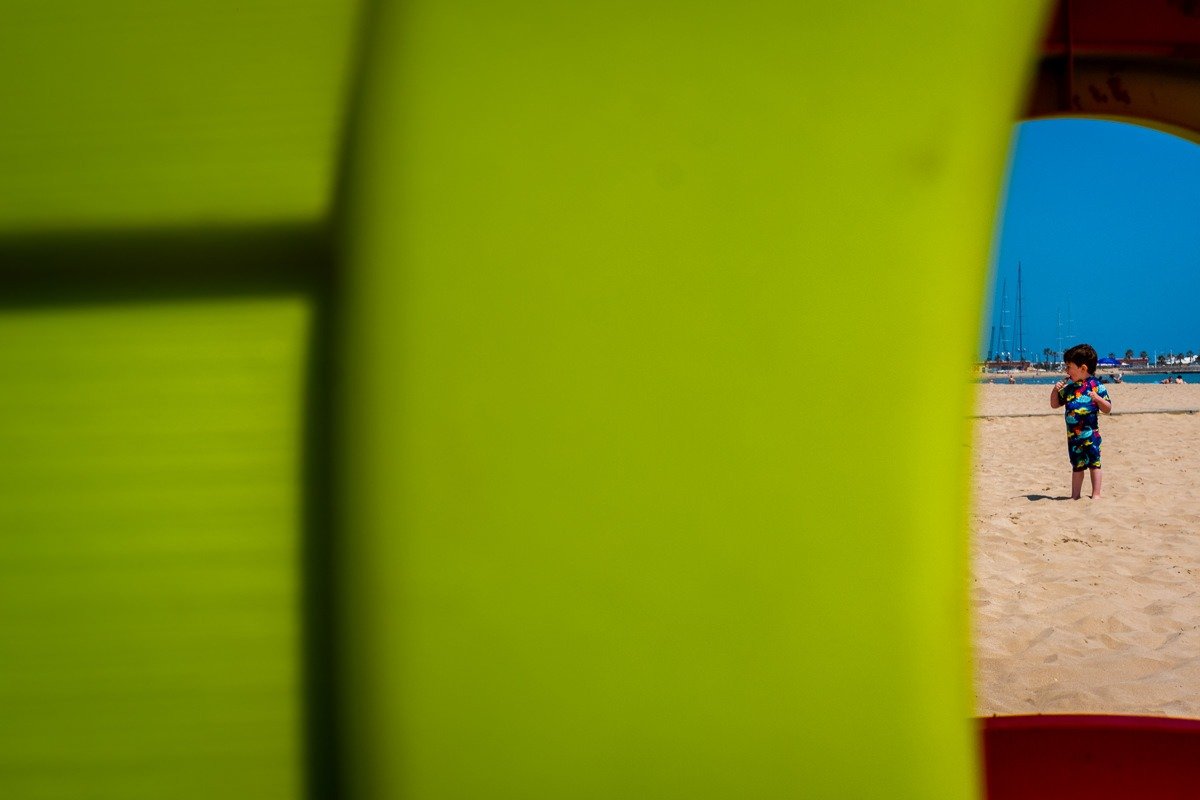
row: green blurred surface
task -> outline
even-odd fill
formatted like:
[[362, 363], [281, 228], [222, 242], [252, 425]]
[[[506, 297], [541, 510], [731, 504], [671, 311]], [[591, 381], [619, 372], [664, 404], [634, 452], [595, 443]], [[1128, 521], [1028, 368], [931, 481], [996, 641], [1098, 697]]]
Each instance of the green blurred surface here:
[[306, 763], [305, 744], [323, 740], [303, 727], [314, 712], [315, 641], [300, 619], [317, 602], [304, 565], [315, 500], [306, 494], [302, 448], [319, 423], [303, 418], [315, 400], [304, 384], [313, 349], [314, 275], [329, 265], [319, 239], [330, 210], [354, 53], [357, 0], [11, 1], [0, 15], [0, 438], [0, 797], [299, 798], [322, 768]]
[[[996, 186], [1042, 3], [798, 6], [794, 4], [384, 2], [372, 27], [363, 112], [352, 142], [344, 234], [347, 296], [337, 345], [350, 379], [341, 395], [337, 506], [346, 797], [970, 797], [976, 787], [966, 658], [966, 381], [952, 371], [909, 374], [904, 358], [968, 364], [973, 355]], [[288, 248], [236, 232], [322, 224], [330, 211], [357, 2], [7, 3], [0, 28], [0, 797], [301, 797], [315, 766], [303, 763], [301, 438], [325, 421], [303, 419], [309, 338], [321, 300], [287, 277]], [[322, 260], [296, 255], [297, 276]]]
[[19, 310], [0, 313], [0, 642], [0, 796], [8, 798], [296, 798], [303, 789], [300, 639], [301, 418], [309, 311], [305, 299], [289, 297]]
[[1042, 4], [784, 4], [440, 2], [387, 4], [380, 16], [350, 183], [343, 520], [347, 545], [348, 773], [364, 798], [972, 797], [976, 787], [968, 660], [966, 527], [967, 385], [955, 368], [911, 373], [907, 358], [967, 366], [972, 357], [997, 188]]
[[327, 212], [341, 128], [357, 0], [107, 0], [103, 2], [4, 0], [0, 38], [0, 231], [104, 229], [169, 225], [211, 225], [286, 220], [315, 221]]

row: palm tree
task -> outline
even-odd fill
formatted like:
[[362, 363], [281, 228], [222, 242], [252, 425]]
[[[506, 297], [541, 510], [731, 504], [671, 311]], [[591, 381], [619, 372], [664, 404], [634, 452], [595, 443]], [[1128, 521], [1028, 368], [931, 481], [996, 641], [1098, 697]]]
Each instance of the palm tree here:
[[1124, 356], [1125, 360], [1132, 360], [1134, 356], [1134, 351], [1131, 349], [1126, 349]]
[[1138, 357], [1141, 359], [1148, 361], [1149, 355], [1147, 351], [1141, 350]]

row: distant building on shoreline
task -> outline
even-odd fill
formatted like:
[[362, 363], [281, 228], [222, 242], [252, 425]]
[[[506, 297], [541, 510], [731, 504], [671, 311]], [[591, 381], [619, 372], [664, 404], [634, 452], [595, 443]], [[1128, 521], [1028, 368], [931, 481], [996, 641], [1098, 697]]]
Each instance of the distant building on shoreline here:
[[1004, 360], [994, 359], [983, 362], [984, 371], [1004, 371], [1015, 370], [1024, 371], [1032, 368], [1032, 363], [1027, 360]]

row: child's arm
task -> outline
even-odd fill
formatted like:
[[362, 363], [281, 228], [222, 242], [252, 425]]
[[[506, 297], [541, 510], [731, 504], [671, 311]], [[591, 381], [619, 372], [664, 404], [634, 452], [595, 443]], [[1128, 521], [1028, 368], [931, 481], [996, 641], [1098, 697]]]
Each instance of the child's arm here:
[[1096, 389], [1092, 389], [1089, 394], [1100, 410], [1101, 411], [1106, 414], [1111, 413], [1112, 407], [1111, 401], [1106, 397], [1101, 396]]
[[1050, 407], [1055, 409], [1062, 406], [1061, 391], [1065, 385], [1065, 381], [1058, 381], [1052, 388], [1050, 399]]

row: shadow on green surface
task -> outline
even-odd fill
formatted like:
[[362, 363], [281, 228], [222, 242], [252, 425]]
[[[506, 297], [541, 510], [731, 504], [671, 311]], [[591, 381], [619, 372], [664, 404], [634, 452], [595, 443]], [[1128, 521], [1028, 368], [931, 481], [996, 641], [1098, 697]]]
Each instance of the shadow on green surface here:
[[0, 308], [82, 305], [238, 296], [248, 297], [312, 292], [330, 268], [328, 233], [323, 225], [280, 225], [206, 230], [194, 229], [36, 234], [0, 238]]

